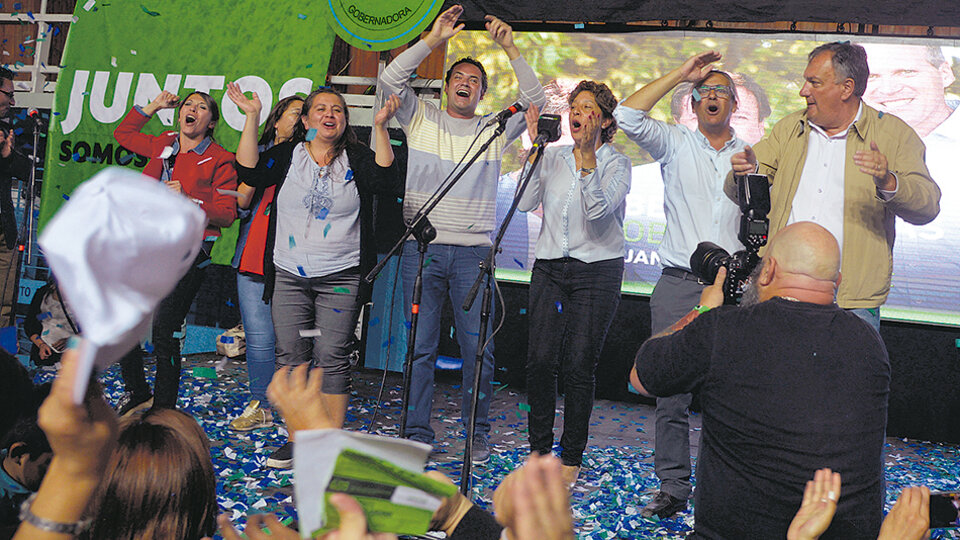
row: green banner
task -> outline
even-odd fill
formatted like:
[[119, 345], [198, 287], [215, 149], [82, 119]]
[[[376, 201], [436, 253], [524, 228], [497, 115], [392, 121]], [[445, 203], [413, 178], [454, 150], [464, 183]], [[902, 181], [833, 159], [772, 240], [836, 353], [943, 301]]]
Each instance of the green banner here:
[[341, 39], [362, 50], [382, 51], [392, 49], [408, 43], [415, 38], [436, 18], [443, 4], [443, 0], [324, 0], [329, 22]]
[[[307, 93], [325, 79], [335, 35], [327, 23], [323, 3], [256, 2], [251, 0], [207, 1], [167, 0], [151, 3], [82, 0], [78, 3], [63, 57], [49, 132], [39, 223], [42, 228], [78, 185], [105, 167], [120, 165], [140, 170], [149, 159], [131, 153], [118, 144], [111, 133], [133, 105], [146, 105], [164, 89], [183, 97], [196, 90], [209, 92], [220, 105], [221, 117], [214, 136], [226, 150], [235, 151], [245, 117], [225, 95], [226, 82], [237, 81], [245, 91], [256, 91], [263, 103], [262, 124], [274, 103], [293, 93]], [[214, 263], [227, 264], [232, 255], [237, 225], [227, 229], [215, 248]], [[145, 128], [146, 133], [155, 134], [176, 128], [173, 109], [158, 112]]]

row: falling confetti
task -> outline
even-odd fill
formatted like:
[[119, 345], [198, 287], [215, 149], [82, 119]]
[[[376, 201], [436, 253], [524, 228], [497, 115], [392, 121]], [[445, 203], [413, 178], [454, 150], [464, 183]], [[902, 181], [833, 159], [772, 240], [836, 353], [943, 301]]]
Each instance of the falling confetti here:
[[153, 17], [160, 16], [159, 12], [152, 11], [150, 10], [142, 4], [140, 6], [144, 13]]

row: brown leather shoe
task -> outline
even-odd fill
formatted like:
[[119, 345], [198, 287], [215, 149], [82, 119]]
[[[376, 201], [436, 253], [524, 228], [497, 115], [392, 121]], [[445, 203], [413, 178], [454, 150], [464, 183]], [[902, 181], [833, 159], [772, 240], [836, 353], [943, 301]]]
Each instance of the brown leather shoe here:
[[579, 473], [581, 468], [580, 466], [570, 466], [561, 464], [561, 476], [564, 482], [568, 487], [572, 488], [575, 484], [578, 478]]

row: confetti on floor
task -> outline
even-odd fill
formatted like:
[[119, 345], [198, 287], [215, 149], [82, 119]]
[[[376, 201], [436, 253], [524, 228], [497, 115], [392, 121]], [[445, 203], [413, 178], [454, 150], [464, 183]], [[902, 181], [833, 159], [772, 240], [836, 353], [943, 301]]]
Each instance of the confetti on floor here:
[[[693, 528], [693, 507], [671, 519], [655, 521], [639, 517], [640, 511], [659, 486], [653, 469], [654, 406], [597, 399], [591, 420], [590, 435], [580, 478], [571, 495], [577, 536], [580, 540], [635, 539], [681, 539]], [[211, 442], [211, 451], [217, 478], [217, 497], [221, 512], [231, 514], [235, 523], [242, 525], [247, 512], [273, 512], [281, 518], [296, 518], [292, 471], [265, 468], [266, 458], [287, 440], [286, 430], [274, 427], [239, 433], [229, 429], [229, 421], [241, 414], [250, 399], [244, 357], [225, 360], [214, 353], [187, 356], [183, 365], [178, 406], [198, 419]], [[490, 509], [493, 490], [504, 476], [522, 464], [527, 454], [526, 395], [498, 382], [490, 411], [492, 456], [488, 463], [473, 470], [472, 498], [477, 505]], [[890, 508], [903, 486], [926, 485], [933, 490], [960, 490], [960, 446], [888, 437], [886, 448], [886, 510]], [[465, 433], [460, 416], [460, 372], [438, 372], [432, 422], [437, 437], [429, 466], [459, 482]], [[352, 395], [345, 428], [396, 437], [400, 416], [401, 401], [400, 374], [390, 372], [386, 378], [385, 396], [374, 426], [369, 429], [383, 372], [362, 369], [354, 370]], [[115, 403], [124, 392], [117, 364], [100, 377], [109, 402]], [[933, 539], [960, 539], [959, 532], [936, 530]], [[43, 368], [34, 379], [39, 383], [52, 379], [54, 368]], [[700, 432], [700, 414], [691, 414], [691, 432]], [[153, 385], [153, 363], [147, 360], [147, 381]], [[696, 437], [691, 442], [692, 452], [697, 453]], [[562, 414], [562, 400], [558, 400], [558, 416]]]

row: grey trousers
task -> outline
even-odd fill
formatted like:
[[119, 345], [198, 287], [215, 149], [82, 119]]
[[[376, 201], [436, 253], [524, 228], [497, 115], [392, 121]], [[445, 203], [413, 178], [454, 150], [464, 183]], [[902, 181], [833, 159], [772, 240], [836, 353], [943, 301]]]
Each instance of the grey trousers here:
[[[655, 471], [661, 483], [660, 490], [678, 499], [688, 499], [691, 493], [691, 471], [688, 408], [692, 400], [692, 393], [657, 398], [655, 445]], [[694, 281], [663, 275], [656, 284], [650, 300], [652, 335], [659, 333], [680, 319], [699, 303], [700, 294], [704, 286]]]

